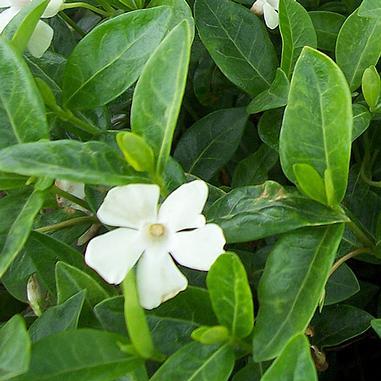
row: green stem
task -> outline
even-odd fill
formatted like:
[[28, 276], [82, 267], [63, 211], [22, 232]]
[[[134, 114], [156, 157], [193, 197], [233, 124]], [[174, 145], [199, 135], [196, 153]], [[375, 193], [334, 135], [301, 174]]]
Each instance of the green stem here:
[[77, 197], [72, 194], [65, 191], [55, 185], [54, 184], [51, 188], [51, 191], [60, 196], [84, 208], [85, 209], [89, 210], [89, 206], [87, 202], [84, 200]]
[[359, 248], [345, 255], [337, 260], [332, 267], [329, 274], [329, 277], [345, 262], [350, 259], [358, 255], [366, 253], [370, 253], [372, 251], [368, 248]]
[[82, 216], [84, 217], [79, 217], [64, 221], [56, 224], [50, 225], [35, 229], [35, 231], [36, 231], [40, 233], [48, 233], [57, 231], [66, 228], [76, 225], [86, 223], [93, 223], [97, 221], [97, 218], [93, 216]]
[[352, 221], [348, 222], [348, 226], [353, 233], [359, 241], [361, 241], [365, 246], [370, 248], [374, 247], [374, 243], [372, 241], [364, 231], [356, 224], [351, 220]]
[[104, 9], [110, 13], [114, 13], [115, 11], [113, 7], [109, 4], [108, 5], [108, 0], [97, 0], [98, 3], [101, 4]]
[[65, 22], [70, 26], [82, 37], [86, 36], [86, 32], [81, 29], [70, 17], [63, 12], [60, 12], [58, 16]]
[[90, 10], [104, 17], [107, 17], [111, 16], [109, 12], [104, 11], [90, 4], [89, 4], [82, 2], [73, 2], [71, 3], [67, 3], [63, 5], [61, 9], [66, 10], [64, 9], [81, 8], [85, 8]]

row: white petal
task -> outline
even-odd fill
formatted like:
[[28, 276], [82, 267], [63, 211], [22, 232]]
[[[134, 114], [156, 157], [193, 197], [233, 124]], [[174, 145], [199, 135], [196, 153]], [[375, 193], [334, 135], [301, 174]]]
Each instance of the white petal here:
[[263, 0], [257, 0], [252, 6], [250, 10], [254, 13], [259, 16], [263, 15], [263, 9], [265, 1]]
[[130, 269], [134, 266], [144, 250], [143, 244], [139, 238], [139, 234], [134, 230], [123, 228], [119, 228], [94, 238], [88, 244], [85, 255], [85, 259], [86, 263], [102, 276], [109, 284], [118, 284], [122, 282]]
[[160, 207], [159, 216], [159, 221], [166, 224], [175, 231], [199, 227], [205, 225], [205, 217], [201, 214], [208, 196], [208, 188], [205, 182], [200, 180], [196, 180], [181, 186], [169, 195]]
[[55, 183], [56, 186], [64, 191], [69, 193], [77, 197], [77, 198], [84, 199], [85, 197], [85, 186], [83, 183], [79, 183], [73, 182], [66, 180], [56, 180]]
[[1, 13], [0, 14], [0, 33], [1, 33], [13, 18], [19, 11], [19, 10], [14, 7], [12, 7], [10, 8], [5, 10]]
[[0, 0], [0, 8], [10, 7], [11, 6], [11, 2], [8, 0]]
[[118, 226], [139, 229], [147, 223], [152, 223], [156, 222], [157, 216], [157, 210], [160, 193], [160, 189], [157, 185], [149, 184], [133, 184], [129, 185], [116, 187], [109, 191], [97, 213], [98, 217], [102, 223], [112, 226]]
[[157, 307], [162, 303], [175, 296], [181, 291], [186, 289], [188, 283], [186, 278], [179, 270], [174, 263], [170, 255], [165, 252], [153, 251], [151, 250], [144, 253], [138, 263], [137, 268], [137, 283], [140, 303], [144, 309], [152, 309]]
[[266, 3], [264, 6], [264, 17], [266, 25], [271, 29], [275, 29], [279, 24], [279, 18], [278, 14], [274, 8], [268, 4]]
[[279, 0], [267, 0], [267, 3], [271, 6], [276, 10], [279, 10]]
[[60, 10], [64, 2], [64, 0], [50, 0], [50, 1], [42, 16], [44, 18], [49, 18], [55, 16]]
[[200, 228], [192, 231], [180, 232], [174, 235], [170, 252], [177, 262], [182, 265], [197, 270], [208, 271], [218, 256], [224, 253], [225, 238], [222, 230], [218, 225], [212, 224], [208, 224]]
[[28, 46], [29, 51], [34, 57], [39, 58], [44, 54], [49, 47], [53, 38], [54, 31], [49, 25], [42, 21], [39, 21], [29, 41]]

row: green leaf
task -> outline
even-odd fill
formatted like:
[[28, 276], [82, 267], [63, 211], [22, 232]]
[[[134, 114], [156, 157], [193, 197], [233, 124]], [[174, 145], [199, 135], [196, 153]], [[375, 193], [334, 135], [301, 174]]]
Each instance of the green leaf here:
[[381, 95], [381, 81], [380, 76], [375, 66], [371, 66], [365, 70], [362, 77], [362, 91], [365, 99], [371, 111], [376, 108]]
[[[324, 54], [308, 47], [304, 48], [296, 65], [291, 84], [288, 102], [284, 115], [280, 138], [280, 157], [283, 170], [286, 175], [292, 182], [297, 183], [293, 168], [294, 164], [307, 164], [312, 166], [324, 179], [326, 170], [330, 171], [334, 193], [334, 202], [339, 203], [343, 198], [346, 190], [351, 149], [352, 117], [351, 95], [343, 74], [334, 62]], [[327, 202], [330, 202], [330, 196], [327, 192]], [[307, 177], [304, 182], [309, 181]]]
[[376, 332], [381, 339], [381, 318], [378, 319], [375, 319], [371, 320], [371, 325], [372, 327]]
[[277, 163], [278, 159], [278, 154], [276, 151], [264, 144], [263, 143], [258, 150], [241, 161], [237, 165], [234, 172], [232, 182], [232, 187], [236, 187], [261, 184], [268, 179], [268, 171]]
[[265, 373], [261, 379], [261, 381], [317, 381], [318, 378], [315, 366], [311, 356], [310, 346], [308, 340], [304, 334], [299, 334], [290, 340], [282, 351], [279, 356]]
[[381, 4], [379, 0], [363, 0], [359, 8], [359, 16], [363, 17], [376, 18], [380, 18], [381, 14]]
[[337, 37], [342, 25], [346, 19], [343, 15], [334, 12], [320, 11], [313, 11], [308, 13], [309, 14], [315, 29], [317, 37], [317, 47], [322, 50], [326, 50], [331, 52], [335, 51]]
[[253, 299], [245, 269], [237, 255], [233, 253], [227, 253], [220, 256], [212, 266], [207, 275], [207, 284], [213, 308], [217, 316], [220, 323], [228, 328], [233, 336], [239, 338], [243, 338], [249, 335], [253, 327], [254, 321], [254, 312]]
[[190, 28], [188, 22], [184, 21], [171, 31], [148, 61], [143, 70], [134, 92], [131, 113], [131, 127], [133, 132], [145, 138], [146, 142], [150, 144], [153, 149], [157, 159], [157, 172], [162, 173], [170, 153], [173, 136], [185, 89], [190, 56], [191, 38]]
[[211, 327], [203, 326], [194, 330], [191, 335], [192, 339], [206, 345], [221, 343], [225, 342], [229, 340], [229, 330], [224, 326], [215, 326]]
[[26, 330], [25, 323], [22, 317], [18, 315], [16, 315], [1, 327], [0, 332], [0, 381], [6, 381], [20, 374], [25, 373], [28, 369], [30, 358], [30, 350], [31, 344], [29, 336]]
[[324, 305], [329, 305], [338, 303], [349, 298], [358, 292], [360, 289], [359, 283], [355, 275], [348, 265], [344, 263], [331, 275], [327, 282], [325, 292]]
[[64, 331], [77, 328], [80, 314], [85, 300], [86, 290], [82, 290], [68, 299], [63, 303], [48, 309], [37, 319], [33, 322], [29, 329], [29, 333], [33, 342], [37, 342], [45, 337]]
[[307, 198], [296, 191], [287, 190], [275, 182], [269, 181], [261, 185], [245, 187], [235, 189], [215, 202], [206, 212], [208, 222], [217, 223], [224, 231], [228, 243], [239, 242], [247, 242], [294, 230], [303, 227], [325, 225], [349, 221], [344, 213], [339, 210], [333, 210]]
[[18, 143], [35, 141], [41, 139], [48, 138], [48, 127], [45, 115], [44, 105], [38, 90], [30, 72], [26, 64], [6, 39], [0, 38], [0, 80], [1, 84], [0, 89], [0, 149]]
[[139, 174], [129, 167], [117, 151], [105, 143], [95, 141], [84, 143], [72, 140], [62, 140], [51, 142], [40, 142], [16, 145], [0, 151], [0, 170], [5, 170], [23, 175], [40, 177], [47, 176], [77, 182], [81, 182], [91, 184], [114, 185], [122, 185], [131, 182], [145, 182], [143, 175]]
[[1, 250], [0, 257], [0, 278], [2, 277], [12, 262], [22, 249], [27, 240], [33, 225], [33, 221], [37, 214], [39, 212], [43, 205], [45, 197], [44, 193], [38, 191], [34, 191], [22, 206], [22, 208], [10, 227]]
[[279, 67], [276, 72], [275, 78], [268, 89], [257, 95], [250, 103], [247, 107], [247, 111], [249, 114], [253, 114], [281, 107], [286, 105], [288, 97], [289, 89], [289, 81], [284, 71]]
[[6, 190], [18, 188], [22, 188], [25, 184], [27, 180], [27, 178], [19, 175], [5, 172], [0, 172], [0, 190]]
[[314, 331], [313, 344], [317, 345], [320, 348], [334, 346], [338, 345], [363, 333], [370, 328], [370, 324], [373, 316], [365, 311], [355, 307], [347, 305], [337, 305], [333, 306], [324, 307], [321, 313], [317, 313], [311, 323]]
[[274, 247], [267, 260], [265, 269], [258, 288], [259, 310], [254, 330], [253, 347], [255, 348], [254, 357], [257, 362], [271, 359], [279, 355], [286, 344], [295, 334], [304, 333], [315, 311], [323, 291], [340, 242], [342, 237], [344, 228], [343, 224], [329, 226], [308, 228], [282, 236]]
[[166, 361], [151, 378], [150, 381], [167, 381], [171, 380], [192, 381], [227, 381], [233, 369], [235, 360], [233, 350], [230, 346], [226, 345], [221, 346], [215, 345], [206, 346], [195, 342], [185, 346], [166, 360]]
[[196, 24], [201, 40], [218, 66], [228, 79], [251, 95], [257, 95], [269, 87], [273, 81], [278, 64], [275, 49], [261, 20], [246, 8], [229, 0], [195, 0], [195, 16]]
[[372, 115], [369, 111], [364, 105], [360, 104], [353, 104], [353, 122], [352, 141], [356, 140], [363, 132], [367, 130], [369, 126], [372, 119]]
[[232, 108], [230, 109], [222, 109], [209, 114], [198, 121], [189, 128], [181, 138], [176, 148], [174, 156], [182, 165], [184, 170], [205, 180], [211, 179], [231, 158], [238, 147], [247, 122], [248, 116], [243, 108]]
[[283, 116], [283, 109], [279, 108], [269, 111], [265, 111], [259, 121], [258, 126], [258, 133], [262, 141], [270, 147], [276, 151], [279, 151], [279, 139], [281, 128]]
[[155, 8], [126, 13], [100, 24], [83, 38], [69, 57], [65, 70], [63, 88], [64, 104], [72, 108], [81, 109], [88, 109], [107, 104], [128, 89], [138, 78], [147, 60], [159, 44], [166, 32], [171, 13], [169, 7], [157, 7]]
[[280, 0], [279, 5], [279, 26], [282, 38], [282, 52], [281, 67], [288, 78], [290, 78], [297, 60], [304, 46], [309, 46], [316, 49], [317, 43], [317, 39], [314, 27], [308, 13], [300, 3], [294, 0]]
[[45, 338], [33, 344], [32, 349], [32, 353], [31, 364], [28, 372], [24, 375], [15, 379], [14, 381], [70, 381], [75, 380], [98, 381], [112, 381], [137, 367], [140, 363], [138, 359], [121, 351], [120, 345], [127, 344], [125, 337], [107, 332], [88, 329], [81, 329], [79, 330], [71, 330], [59, 333]]
[[381, 55], [381, 40], [379, 37], [381, 34], [381, 18], [372, 18], [360, 17], [357, 10], [346, 19], [339, 33], [336, 46], [336, 61], [344, 73], [348, 81], [350, 87], [353, 92], [360, 86], [363, 73], [365, 69], [372, 65], [376, 65]]

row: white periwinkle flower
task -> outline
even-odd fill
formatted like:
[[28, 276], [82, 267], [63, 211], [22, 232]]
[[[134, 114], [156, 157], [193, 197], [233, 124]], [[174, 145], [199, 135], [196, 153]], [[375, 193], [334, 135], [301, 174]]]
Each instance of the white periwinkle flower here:
[[252, 5], [251, 9], [256, 15], [260, 16], [264, 15], [265, 22], [267, 26], [271, 29], [275, 29], [279, 24], [279, 17], [278, 13], [279, 9], [279, 0], [258, 0]]
[[[50, 46], [54, 32], [52, 28], [46, 23], [42, 21], [39, 21], [32, 35], [28, 44], [28, 49], [33, 56], [37, 57], [41, 57]], [[0, 0], [0, 8], [9, 8], [0, 13], [0, 34], [13, 18], [25, 7], [30, 4], [32, 0]], [[54, 16], [59, 12], [65, 0], [50, 0], [50, 1], [41, 18], [49, 18]]]
[[109, 191], [97, 214], [101, 222], [107, 225], [120, 227], [116, 229], [92, 239], [87, 248], [85, 256], [86, 263], [100, 274], [108, 283], [115, 284], [121, 283], [131, 268], [137, 263], [136, 275], [140, 304], [147, 309], [152, 309], [176, 295], [187, 287], [187, 280], [174, 263], [172, 257], [180, 264], [189, 268], [208, 271], [218, 256], [224, 252], [225, 239], [221, 228], [214, 224], [206, 224], [205, 217], [201, 214], [208, 196], [208, 188], [205, 182], [197, 180], [181, 186], [169, 195], [159, 208], [158, 204], [160, 193], [159, 186], [150, 184], [133, 184], [114, 188]]

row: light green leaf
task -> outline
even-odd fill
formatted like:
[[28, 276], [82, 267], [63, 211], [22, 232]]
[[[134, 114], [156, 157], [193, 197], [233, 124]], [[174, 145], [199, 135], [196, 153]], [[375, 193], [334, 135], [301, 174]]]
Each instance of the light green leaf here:
[[171, 31], [148, 61], [143, 70], [134, 92], [131, 114], [131, 126], [133, 132], [144, 137], [153, 149], [157, 159], [157, 172], [162, 173], [170, 153], [173, 136], [185, 89], [190, 56], [191, 38], [190, 28], [188, 22], [184, 21]]
[[381, 339], [381, 318], [378, 319], [375, 319], [371, 320], [371, 325], [372, 327], [376, 332]]
[[378, 102], [381, 96], [381, 81], [380, 76], [375, 66], [371, 66], [365, 70], [362, 77], [362, 91], [365, 99], [371, 111], [377, 108]]
[[275, 49], [261, 20], [246, 8], [229, 0], [195, 0], [195, 15], [196, 25], [203, 43], [218, 66], [228, 79], [251, 95], [257, 95], [269, 87], [275, 76], [275, 71], [278, 65]]
[[[288, 103], [284, 115], [280, 138], [280, 155], [283, 171], [292, 182], [297, 183], [293, 164], [307, 164], [311, 166], [324, 178], [326, 170], [330, 171], [334, 193], [334, 203], [339, 203], [343, 198], [346, 190], [349, 167], [349, 163], [351, 148], [351, 138], [353, 121], [352, 114], [351, 95], [343, 74], [334, 62], [327, 56], [309, 47], [304, 48], [296, 65], [291, 84]], [[327, 200], [329, 204], [331, 196], [327, 193]]]
[[294, 230], [303, 227], [325, 225], [348, 221], [348, 219], [342, 211], [328, 208], [303, 196], [299, 192], [287, 190], [275, 182], [269, 181], [261, 185], [244, 187], [235, 189], [219, 199], [206, 211], [208, 222], [212, 222], [221, 226], [229, 243], [238, 242], [247, 242]]
[[78, 109], [88, 109], [107, 104], [128, 89], [138, 78], [147, 60], [159, 44], [166, 32], [171, 13], [169, 7], [156, 7], [151, 9], [125, 13], [100, 24], [84, 37], [71, 54], [65, 68], [63, 88], [63, 96], [65, 105]]
[[279, 5], [279, 26], [282, 38], [282, 52], [281, 67], [286, 75], [286, 76], [290, 78], [296, 62], [304, 46], [309, 46], [316, 49], [317, 43], [317, 39], [315, 30], [307, 11], [305, 9], [300, 3], [294, 0], [280, 0]]
[[48, 127], [45, 115], [44, 105], [38, 90], [31, 74], [27, 66], [20, 56], [6, 39], [0, 38], [0, 80], [1, 84], [0, 89], [0, 149], [18, 143], [35, 141], [41, 139], [48, 138]]
[[282, 351], [279, 356], [272, 364], [261, 379], [261, 381], [317, 381], [318, 379], [317, 372], [313, 360], [312, 361], [310, 346], [308, 340], [304, 334], [299, 334], [290, 340]]
[[265, 90], [254, 98], [247, 107], [247, 111], [249, 114], [253, 114], [281, 107], [286, 105], [288, 97], [289, 89], [289, 81], [285, 73], [282, 69], [278, 68], [276, 72], [276, 76], [269, 89]]
[[13, 377], [26, 372], [28, 368], [30, 360], [30, 352], [31, 342], [28, 334], [26, 330], [25, 322], [21, 316], [16, 315], [0, 328], [0, 381], [7, 381]]
[[33, 322], [29, 329], [29, 333], [33, 342], [37, 342], [43, 338], [64, 331], [77, 328], [79, 318], [85, 298], [86, 290], [82, 290], [68, 299], [63, 303], [48, 309], [37, 319]]
[[348, 81], [350, 87], [353, 92], [360, 86], [363, 73], [365, 69], [372, 65], [376, 65], [381, 55], [381, 40], [379, 37], [381, 34], [381, 18], [372, 18], [360, 17], [357, 10], [346, 19], [339, 33], [336, 46], [336, 61], [344, 73]]
[[171, 380], [192, 381], [227, 381], [233, 369], [235, 359], [233, 350], [230, 346], [226, 345], [221, 346], [217, 345], [210, 345], [208, 346], [195, 342], [185, 346], [170, 357], [166, 361], [151, 378], [150, 381], [167, 381]]
[[117, 378], [122, 376], [137, 367], [141, 363], [138, 359], [121, 351], [120, 345], [127, 344], [126, 338], [122, 336], [107, 332], [88, 329], [82, 329], [78, 330], [71, 330], [59, 333], [45, 338], [33, 344], [32, 349], [32, 353], [31, 364], [28, 372], [24, 375], [15, 379], [14, 381], [70, 381], [74, 380], [99, 381], [113, 381]]
[[254, 330], [253, 347], [255, 349], [254, 358], [257, 362], [271, 359], [279, 355], [288, 341], [296, 334], [304, 333], [315, 311], [323, 291], [340, 242], [344, 231], [344, 224], [330, 226], [307, 228], [282, 236], [274, 247], [267, 260], [265, 269], [259, 284], [258, 297], [260, 306]]
[[27, 180], [27, 178], [19, 175], [5, 172], [0, 172], [0, 190], [7, 190], [17, 188], [22, 188], [25, 184]]
[[17, 216], [9, 228], [3, 245], [1, 245], [2, 249], [0, 255], [0, 278], [2, 277], [12, 262], [22, 249], [27, 240], [33, 225], [33, 221], [37, 214], [39, 212], [43, 205], [45, 197], [44, 193], [38, 191], [34, 191], [22, 206]]
[[352, 141], [356, 140], [363, 132], [367, 130], [369, 126], [372, 119], [372, 115], [369, 111], [364, 105], [357, 103], [358, 104], [353, 104], [353, 122]]
[[359, 8], [359, 16], [361, 17], [380, 18], [381, 16], [381, 2], [378, 0], [363, 0]]
[[181, 138], [176, 148], [174, 156], [182, 165], [184, 170], [205, 180], [211, 179], [231, 158], [237, 149], [241, 140], [248, 117], [244, 108], [232, 108], [230, 109], [221, 109], [205, 116], [199, 120], [189, 128]]
[[220, 256], [212, 266], [207, 275], [207, 284], [213, 308], [221, 324], [228, 328], [234, 337], [243, 338], [249, 335], [253, 327], [254, 321], [254, 311], [253, 300], [245, 269], [237, 255], [233, 253], [227, 253]]
[[16, 145], [0, 151], [0, 170], [4, 170], [23, 175], [40, 177], [47, 176], [71, 181], [91, 184], [114, 185], [120, 185], [132, 182], [146, 182], [143, 175], [136, 172], [126, 163], [116, 150], [107, 144], [102, 142], [90, 142], [84, 143], [72, 140], [62, 140], [51, 142], [40, 142]]

